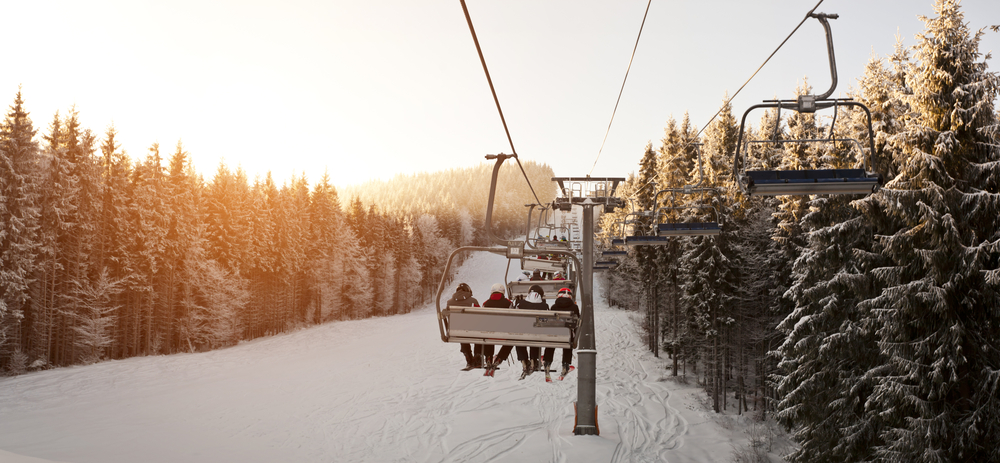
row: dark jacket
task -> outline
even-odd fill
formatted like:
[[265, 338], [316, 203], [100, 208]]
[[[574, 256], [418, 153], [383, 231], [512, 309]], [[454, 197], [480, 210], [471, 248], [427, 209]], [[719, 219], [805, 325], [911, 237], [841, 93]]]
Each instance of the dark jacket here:
[[503, 293], [492, 293], [489, 299], [483, 303], [483, 307], [498, 308], [511, 308], [511, 301], [504, 297]]
[[475, 307], [479, 307], [479, 303], [476, 299], [472, 297], [472, 293], [469, 291], [456, 291], [452, 297], [447, 302], [447, 306]]
[[533, 302], [529, 300], [532, 293], [529, 293], [529, 297], [519, 300], [516, 306], [517, 309], [544, 310], [549, 310], [548, 306], [543, 299], [537, 302]]
[[550, 310], [561, 311], [566, 311], [571, 312], [578, 316], [581, 315], [578, 306], [573, 302], [571, 298], [567, 297], [558, 297], [554, 302]]

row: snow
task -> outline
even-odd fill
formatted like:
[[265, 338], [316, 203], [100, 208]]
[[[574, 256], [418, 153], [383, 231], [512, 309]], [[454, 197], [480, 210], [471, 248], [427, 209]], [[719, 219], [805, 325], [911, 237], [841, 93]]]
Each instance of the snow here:
[[[687, 385], [669, 377], [668, 359], [653, 358], [636, 329], [637, 313], [607, 307], [598, 293], [595, 298], [599, 436], [574, 436], [574, 403], [577, 397], [577, 370], [562, 381], [546, 382], [540, 372], [518, 381], [519, 367], [505, 363], [492, 379], [482, 376], [482, 370], [459, 371], [464, 364], [458, 345], [440, 342], [433, 303], [406, 315], [326, 324], [211, 352], [135, 358], [0, 378], [0, 463], [90, 462], [328, 462], [335, 461], [396, 462], [550, 461], [555, 462], [730, 461], [734, 446], [747, 442], [730, 415], [720, 416], [707, 409], [704, 392], [692, 381]], [[485, 299], [492, 284], [502, 280], [507, 261], [502, 257], [480, 252], [463, 265], [455, 282], [468, 282], [479, 300]]]

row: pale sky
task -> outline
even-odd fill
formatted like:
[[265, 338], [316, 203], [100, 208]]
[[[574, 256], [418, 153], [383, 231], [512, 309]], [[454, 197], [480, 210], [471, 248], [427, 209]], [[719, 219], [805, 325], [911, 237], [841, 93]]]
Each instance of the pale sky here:
[[[374, 178], [478, 165], [485, 154], [511, 151], [458, 0], [312, 1], [182, 0], [160, 1], [7, 1], [0, 22], [6, 44], [0, 81], [0, 104], [6, 111], [21, 83], [26, 105], [39, 132], [45, 132], [55, 112], [77, 106], [83, 125], [102, 135], [113, 122], [124, 149], [134, 158], [142, 158], [156, 141], [166, 157], [181, 138], [198, 171], [210, 180], [221, 163], [246, 170], [250, 178], [270, 171], [280, 183], [301, 172], [314, 182], [328, 169], [334, 185], [345, 186]], [[582, 176], [593, 170], [593, 176], [624, 176], [636, 170], [647, 141], [658, 145], [667, 119], [688, 113], [700, 129], [792, 30], [819, 0], [653, 0], [608, 141], [597, 159], [647, 3], [642, 0], [595, 1], [466, 0], [520, 159], [550, 164], [558, 176]], [[924, 27], [916, 15], [933, 15], [932, 0], [825, 0], [816, 11], [841, 15], [832, 24], [840, 83], [834, 96], [843, 96], [855, 83], [872, 53], [891, 54], [898, 31], [907, 46]], [[822, 25], [810, 18], [732, 103], [738, 119], [749, 106], [773, 97], [790, 98], [805, 75], [820, 93], [830, 86]], [[973, 30], [1000, 23], [1000, 1], [964, 0], [965, 18]], [[1000, 52], [1000, 34], [987, 30], [980, 50]], [[990, 70], [1000, 71], [995, 57]]]

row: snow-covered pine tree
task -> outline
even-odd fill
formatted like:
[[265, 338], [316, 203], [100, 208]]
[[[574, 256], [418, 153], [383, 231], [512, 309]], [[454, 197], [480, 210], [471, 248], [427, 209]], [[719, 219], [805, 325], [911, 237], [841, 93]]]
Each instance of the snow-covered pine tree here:
[[[17, 352], [21, 358], [30, 349], [26, 344], [34, 314], [29, 305], [29, 287], [35, 272], [36, 256], [40, 244], [38, 235], [39, 223], [39, 213], [36, 184], [39, 149], [34, 138], [36, 131], [24, 107], [21, 92], [19, 88], [12, 105], [0, 125], [0, 369], [10, 366], [11, 355]], [[23, 369], [22, 361], [14, 362], [19, 370]], [[25, 320], [26, 308], [29, 319]], [[22, 322], [29, 325], [22, 327]]]
[[907, 87], [913, 91], [903, 99], [910, 106], [902, 132], [887, 141], [898, 153], [900, 173], [878, 193], [856, 203], [872, 223], [887, 223], [869, 215], [885, 212], [892, 228], [880, 228], [874, 251], [891, 263], [873, 271], [879, 293], [860, 304], [878, 319], [879, 346], [889, 361], [872, 375], [878, 382], [868, 402], [868, 416], [886, 420], [874, 457], [887, 461], [1000, 461], [1000, 394], [1000, 352], [995, 341], [1000, 338], [1000, 201], [1000, 155], [995, 106], [999, 78], [989, 70], [978, 49], [982, 32], [970, 33], [956, 0], [938, 0], [934, 6], [936, 18], [923, 18], [927, 30], [918, 36], [913, 60], [906, 74]]
[[57, 111], [48, 130], [43, 136], [45, 143], [42, 155], [41, 170], [42, 184], [47, 187], [40, 189], [39, 205], [40, 209], [39, 252], [33, 286], [37, 321], [33, 327], [32, 356], [40, 367], [59, 363], [56, 358], [59, 335], [62, 328], [66, 327], [65, 316], [59, 314], [57, 310], [62, 301], [59, 296], [65, 270], [62, 261], [65, 257], [65, 243], [62, 238], [68, 236], [73, 225], [66, 220], [72, 216], [75, 207], [72, 199], [76, 190], [76, 184], [65, 156], [62, 123]]
[[[877, 346], [876, 328], [867, 310], [858, 309], [858, 301], [872, 296], [871, 270], [882, 264], [872, 253], [874, 228], [872, 218], [865, 218], [849, 203], [855, 198], [843, 196], [815, 196], [809, 203], [809, 212], [799, 221], [808, 243], [794, 263], [794, 280], [786, 295], [795, 308], [777, 328], [787, 337], [777, 351], [780, 355], [778, 418], [786, 427], [795, 429], [794, 437], [800, 446], [789, 456], [792, 461], [855, 461], [870, 458], [881, 426], [878, 419], [860, 420], [875, 382], [869, 372], [884, 364], [885, 359]], [[884, 152], [885, 141], [900, 128], [903, 110], [901, 81], [876, 57], [866, 67], [857, 99], [870, 108], [876, 129], [876, 153], [860, 153], [840, 143], [822, 159], [820, 167], [839, 168], [860, 168], [863, 163], [862, 155], [874, 159], [877, 172], [893, 172], [892, 157]], [[869, 135], [866, 115], [861, 111], [853, 109], [840, 117], [834, 133], [855, 138], [868, 148]], [[906, 57], [897, 45], [896, 57]]]
[[169, 218], [164, 244], [165, 251], [163, 260], [164, 270], [164, 309], [157, 323], [162, 325], [164, 336], [164, 344], [160, 350], [164, 352], [176, 352], [183, 349], [180, 323], [186, 315], [186, 310], [183, 304], [183, 290], [188, 283], [185, 262], [186, 256], [199, 251], [201, 244], [195, 239], [203, 233], [199, 202], [201, 182], [191, 166], [188, 155], [179, 140], [169, 161], [166, 182], [166, 206]]
[[113, 332], [119, 307], [113, 304], [117, 297], [123, 290], [124, 280], [114, 280], [109, 277], [109, 268], [103, 268], [92, 282], [88, 281], [88, 285], [78, 289], [79, 310], [73, 314], [76, 322], [72, 328], [76, 335], [73, 339], [79, 361], [86, 364], [92, 363], [102, 360], [108, 355], [108, 350], [113, 347], [114, 339]]
[[[691, 354], [684, 353], [694, 359], [696, 355], [705, 358], [706, 386], [713, 398], [713, 408], [718, 412], [722, 411], [722, 391], [724, 387], [723, 366], [726, 346], [722, 345], [723, 330], [733, 322], [729, 309], [737, 299], [739, 263], [732, 247], [732, 236], [727, 228], [720, 235], [691, 237], [686, 243], [679, 265], [687, 271], [683, 277], [681, 303], [685, 309], [688, 329], [691, 337], [703, 336], [703, 344], [693, 346]], [[687, 199], [693, 204], [708, 204], [714, 207], [720, 217], [731, 216], [731, 200], [723, 194], [733, 188], [730, 161], [736, 145], [737, 126], [727, 97], [717, 119], [705, 130], [704, 143], [701, 151], [704, 161], [704, 186], [719, 189], [722, 194]], [[692, 215], [687, 220], [708, 221], [715, 217]], [[697, 172], [692, 172], [688, 178], [697, 178]], [[704, 213], [693, 209], [693, 213]]]
[[62, 124], [62, 140], [64, 149], [59, 152], [65, 155], [71, 178], [70, 183], [75, 185], [74, 194], [69, 197], [73, 207], [69, 208], [70, 215], [64, 217], [65, 222], [72, 225], [67, 234], [60, 237], [64, 244], [60, 258], [63, 272], [57, 279], [59, 287], [57, 292], [59, 312], [66, 317], [56, 347], [56, 357], [58, 364], [70, 364], [76, 362], [78, 357], [75, 339], [77, 335], [73, 329], [81, 309], [78, 296], [80, 288], [89, 288], [98, 274], [98, 221], [100, 214], [100, 200], [101, 170], [99, 161], [96, 156], [97, 137], [88, 129], [82, 128], [77, 111], [72, 107]]
[[[664, 297], [664, 307], [668, 309], [663, 313], [660, 336], [669, 340], [668, 348], [673, 362], [672, 375], [677, 376], [684, 343], [690, 343], [686, 336], [687, 331], [680, 328], [685, 324], [682, 314], [680, 298], [681, 292], [682, 270], [678, 264], [683, 248], [681, 239], [671, 239], [667, 245], [658, 247], [656, 259], [660, 284], [664, 290], [660, 292]], [[700, 151], [696, 145], [697, 132], [690, 124], [689, 115], [686, 111], [679, 128], [673, 117], [669, 118], [659, 152], [659, 183], [663, 189], [681, 188], [692, 183], [688, 175], [698, 166], [695, 157]], [[678, 194], [672, 194], [663, 199], [666, 202], [657, 206], [677, 206], [685, 204], [688, 199]], [[665, 214], [668, 220], [677, 221], [680, 216], [675, 209]]]
[[138, 308], [139, 320], [132, 333], [133, 339], [132, 344], [137, 345], [138, 355], [151, 355], [162, 342], [164, 335], [160, 333], [161, 325], [157, 323], [158, 313], [162, 314], [164, 310], [161, 297], [165, 289], [164, 285], [162, 267], [164, 255], [164, 241], [167, 233], [168, 217], [165, 200], [167, 191], [166, 182], [159, 145], [155, 143], [150, 147], [147, 157], [133, 169], [132, 190], [129, 208], [132, 234], [129, 238], [128, 252], [133, 262], [135, 276], [131, 290], [135, 295], [135, 303]]

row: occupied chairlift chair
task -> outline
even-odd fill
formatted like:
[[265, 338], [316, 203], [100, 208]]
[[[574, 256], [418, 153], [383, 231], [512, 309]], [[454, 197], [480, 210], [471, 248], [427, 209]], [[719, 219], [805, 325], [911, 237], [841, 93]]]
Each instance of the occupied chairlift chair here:
[[[830, 89], [821, 95], [801, 95], [795, 100], [766, 100], [761, 104], [752, 106], [744, 113], [741, 123], [733, 166], [734, 175], [741, 190], [750, 195], [870, 194], [884, 183], [880, 174], [872, 172], [871, 157], [875, 154], [871, 114], [867, 106], [848, 98], [827, 98], [836, 90], [837, 76], [831, 29], [828, 20], [838, 18], [835, 14], [814, 13], [809, 15], [821, 22], [825, 30], [832, 81]], [[777, 143], [777, 140], [746, 141], [745, 123], [749, 112], [759, 108], [776, 108], [778, 114], [775, 130], [775, 139], [781, 122], [780, 109], [790, 109], [800, 113], [813, 113], [821, 109], [833, 108], [834, 112], [829, 137], [824, 139], [783, 140], [782, 143], [822, 143], [845, 142], [857, 147], [863, 165], [862, 169], [777, 170], [747, 170], [747, 152], [749, 144], [760, 143]], [[862, 108], [867, 118], [869, 156], [865, 157], [862, 145], [858, 140], [847, 138], [834, 138], [833, 131], [837, 115], [837, 109], [842, 106]]]
[[576, 348], [580, 326], [579, 316], [571, 312], [544, 310], [507, 309], [497, 308], [441, 306], [441, 297], [449, 280], [454, 259], [460, 253], [474, 251], [485, 251], [505, 256], [509, 259], [519, 259], [527, 255], [552, 254], [563, 256], [579, 267], [579, 260], [572, 252], [559, 250], [536, 251], [524, 248], [524, 241], [507, 241], [494, 237], [492, 233], [492, 214], [499, 169], [505, 159], [516, 157], [512, 155], [488, 155], [486, 159], [497, 159], [494, 167], [486, 217], [486, 231], [488, 238], [495, 245], [488, 247], [461, 247], [452, 252], [447, 261], [445, 270], [440, 281], [436, 299], [439, 329], [442, 341], [452, 343], [463, 343], [566, 348]]

